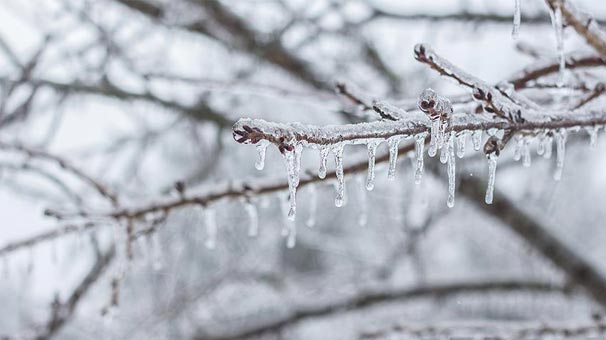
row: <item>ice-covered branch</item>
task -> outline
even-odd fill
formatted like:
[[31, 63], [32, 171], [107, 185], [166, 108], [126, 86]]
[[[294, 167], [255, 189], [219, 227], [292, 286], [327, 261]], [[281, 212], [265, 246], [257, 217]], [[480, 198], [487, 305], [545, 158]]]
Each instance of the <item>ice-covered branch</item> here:
[[49, 231], [41, 233], [25, 239], [9, 243], [0, 248], [0, 258], [10, 253], [36, 246], [38, 244], [60, 238], [66, 235], [81, 233], [94, 228], [98, 225], [89, 221], [81, 225], [73, 224], [69, 224], [54, 228]]

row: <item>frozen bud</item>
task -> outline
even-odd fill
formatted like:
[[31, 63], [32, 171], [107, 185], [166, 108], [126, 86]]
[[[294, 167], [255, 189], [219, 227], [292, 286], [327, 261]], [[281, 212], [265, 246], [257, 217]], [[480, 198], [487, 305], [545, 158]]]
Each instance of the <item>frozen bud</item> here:
[[416, 44], [414, 48], [414, 55], [417, 60], [425, 58], [426, 49], [424, 45], [422, 44]]
[[438, 98], [437, 94], [436, 93], [433, 89], [429, 88], [423, 91], [419, 97], [418, 102], [418, 106], [420, 110], [427, 113], [430, 109], [435, 108]]
[[494, 136], [490, 136], [488, 140], [486, 142], [484, 146], [483, 152], [487, 155], [494, 153], [498, 156], [500, 155], [500, 152], [502, 148], [502, 144], [501, 140]]

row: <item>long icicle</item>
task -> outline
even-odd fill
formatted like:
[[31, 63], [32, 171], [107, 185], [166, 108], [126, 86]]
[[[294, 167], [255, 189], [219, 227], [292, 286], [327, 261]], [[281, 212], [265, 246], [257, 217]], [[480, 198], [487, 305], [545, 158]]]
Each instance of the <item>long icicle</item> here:
[[390, 157], [389, 157], [388, 180], [394, 180], [395, 178], [398, 154], [398, 148], [400, 141], [402, 137], [400, 136], [393, 136], [388, 139], [389, 151]]
[[455, 201], [456, 162], [455, 151], [455, 133], [453, 130], [450, 134], [447, 146], [448, 152], [447, 168], [448, 178], [448, 193], [447, 206], [450, 208], [454, 207]]
[[513, 26], [512, 31], [512, 35], [513, 39], [517, 39], [519, 35], [519, 33], [521, 22], [521, 0], [515, 0], [514, 7]]
[[417, 184], [421, 183], [424, 171], [424, 152], [425, 140], [427, 136], [427, 133], [423, 133], [415, 135], [415, 151], [416, 155], [415, 176], [415, 183]]
[[366, 185], [365, 184], [366, 189], [370, 191], [374, 189], [375, 171], [376, 150], [379, 143], [375, 141], [372, 141], [367, 144], [368, 150], [368, 172], [367, 176]]
[[565, 157], [565, 149], [567, 137], [567, 131], [564, 129], [559, 129], [556, 134], [556, 169], [554, 173], [554, 178], [557, 182], [561, 179], [564, 165]]
[[345, 195], [344, 173], [343, 166], [343, 158], [344, 144], [339, 144], [334, 147], [333, 151], [335, 155], [335, 170], [337, 181], [337, 192], [335, 200], [335, 205], [338, 207], [342, 207], [344, 203]]
[[494, 152], [487, 155], [488, 161], [488, 172], [489, 172], [487, 189], [485, 197], [485, 201], [488, 205], [493, 203], [493, 196], [495, 184], [497, 164], [498, 156]]

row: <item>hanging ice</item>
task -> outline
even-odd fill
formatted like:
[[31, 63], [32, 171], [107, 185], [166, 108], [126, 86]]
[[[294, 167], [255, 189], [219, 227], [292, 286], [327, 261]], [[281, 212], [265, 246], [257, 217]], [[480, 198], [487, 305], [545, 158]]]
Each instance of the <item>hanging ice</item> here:
[[513, 0], [515, 1], [514, 8], [513, 25], [512, 34], [513, 39], [517, 39], [519, 35], [519, 33], [521, 22], [521, 0]]
[[531, 163], [530, 145], [530, 141], [528, 137], [526, 137], [521, 140], [523, 141], [522, 148], [523, 166], [526, 167], [530, 167]]
[[328, 147], [322, 147], [320, 150], [320, 158], [321, 158], [320, 162], [320, 166], [318, 172], [318, 177], [322, 179], [326, 178], [327, 167], [326, 169], [327, 163], [327, 158], [330, 151]]
[[523, 139], [520, 135], [516, 135], [515, 137], [516, 143], [514, 151], [513, 159], [518, 162], [521, 158], [522, 154], [523, 142], [524, 144]]
[[418, 184], [421, 182], [423, 176], [424, 168], [424, 150], [425, 140], [428, 133], [423, 133], [415, 135], [415, 151], [416, 155], [415, 176], [415, 183]]
[[286, 244], [287, 248], [293, 248], [296, 244], [296, 237], [297, 233], [296, 224], [293, 220], [289, 224], [287, 240]]
[[394, 180], [396, 171], [399, 144], [402, 137], [400, 136], [393, 136], [388, 139], [389, 151], [389, 157], [388, 180]]
[[429, 157], [433, 157], [437, 154], [438, 146], [440, 143], [438, 139], [439, 139], [441, 135], [440, 132], [440, 125], [441, 125], [439, 117], [436, 117], [431, 119], [431, 127], [430, 142], [428, 152]]
[[476, 151], [480, 150], [481, 146], [483, 130], [474, 130], [472, 133], [472, 142], [474, 150]]
[[448, 162], [448, 158], [449, 152], [448, 146], [444, 147], [442, 147], [440, 157], [440, 161], [442, 164], [446, 164]]
[[554, 173], [554, 178], [557, 182], [560, 180], [562, 175], [565, 158], [565, 148], [567, 137], [567, 133], [565, 129], [560, 129], [556, 134], [556, 169]]
[[335, 201], [335, 205], [338, 207], [342, 207], [344, 203], [345, 193], [344, 175], [343, 164], [343, 154], [344, 144], [339, 144], [334, 147], [333, 151], [335, 155], [335, 164], [336, 168], [335, 170], [337, 181], [337, 191]]
[[487, 155], [488, 161], [488, 173], [489, 171], [488, 180], [488, 184], [486, 193], [485, 197], [485, 201], [488, 205], [493, 203], [493, 196], [495, 184], [496, 174], [497, 163], [498, 157], [495, 153], [491, 153]]
[[284, 151], [284, 158], [286, 163], [287, 175], [289, 191], [289, 206], [288, 217], [290, 220], [294, 220], [296, 215], [296, 191], [299, 183], [300, 161], [301, 154], [302, 150], [302, 144], [296, 144], [292, 151]]
[[376, 150], [379, 143], [380, 142], [372, 141], [367, 144], [368, 150], [368, 173], [366, 183], [366, 189], [370, 191], [374, 189], [375, 172], [375, 168]]
[[447, 206], [451, 208], [454, 207], [455, 199], [455, 194], [456, 166], [455, 161], [456, 163], [455, 152], [455, 132], [451, 132], [447, 145], [448, 153], [447, 173], [448, 175], [448, 193]]
[[539, 139], [537, 147], [537, 153], [539, 156], [544, 155], [545, 151], [546, 137], [548, 136], [542, 135], [539, 138]]
[[246, 213], [247, 213], [249, 220], [249, 227], [248, 234], [250, 237], [254, 237], [258, 235], [258, 228], [259, 224], [258, 217], [258, 212], [256, 207], [254, 203], [253, 203], [249, 201], [244, 204]]
[[586, 127], [586, 130], [589, 135], [590, 139], [590, 146], [591, 148], [595, 148], [597, 144], [597, 139], [599, 128], [599, 126], [590, 126]]
[[547, 159], [550, 159], [552, 155], [553, 145], [553, 139], [551, 136], [547, 136], [545, 139], [545, 145], [544, 143], [545, 151], [543, 157]]
[[270, 143], [266, 140], [262, 140], [256, 145], [257, 153], [257, 158], [255, 164], [256, 169], [259, 170], [263, 170], [265, 164], [266, 152], [267, 148]]
[[216, 214], [214, 209], [210, 208], [206, 208], [204, 211], [204, 215], [205, 223], [207, 234], [207, 239], [205, 244], [208, 249], [214, 249], [216, 246], [217, 231], [216, 218]]
[[462, 159], [465, 155], [466, 148], [467, 132], [465, 131], [460, 131], [456, 136], [457, 152], [457, 156]]
[[565, 81], [565, 56], [564, 52], [563, 29], [563, 24], [561, 6], [560, 2], [555, 2], [555, 7], [550, 13], [551, 20], [553, 28], [555, 33], [556, 41], [556, 47], [559, 59], [559, 73], [560, 71], [559, 79], [557, 85], [560, 87], [564, 85]]
[[316, 222], [317, 206], [317, 190], [315, 185], [314, 184], [310, 184], [309, 186], [308, 184], [309, 198], [309, 204], [310, 204], [308, 217], [306, 223], [307, 226], [311, 228], [315, 226]]

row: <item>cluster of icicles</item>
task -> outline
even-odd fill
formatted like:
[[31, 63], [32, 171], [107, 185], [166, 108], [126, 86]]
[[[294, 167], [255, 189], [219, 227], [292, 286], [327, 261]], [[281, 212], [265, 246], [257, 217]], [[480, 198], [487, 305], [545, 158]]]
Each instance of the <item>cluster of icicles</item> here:
[[[453, 207], [455, 203], [455, 187], [456, 159], [465, 157], [468, 136], [470, 136], [474, 150], [481, 150], [483, 143], [483, 130], [453, 132], [455, 131], [445, 131], [440, 119], [431, 119], [430, 138], [427, 154], [432, 158], [440, 152], [440, 162], [447, 164], [448, 186], [447, 207]], [[424, 171], [424, 156], [427, 131], [412, 136], [398, 135], [383, 139], [356, 140], [354, 144], [366, 144], [368, 152], [368, 170], [365, 185], [367, 191], [373, 190], [375, 181], [375, 163], [377, 147], [384, 142], [389, 145], [389, 161], [387, 178], [392, 181], [395, 177], [399, 146], [401, 140], [413, 138], [415, 143], [415, 151], [413, 160], [415, 184], [421, 183]], [[523, 165], [528, 168], [531, 164], [531, 141], [537, 140], [536, 154], [551, 159], [553, 152], [553, 145], [555, 139], [556, 167], [553, 179], [560, 180], [563, 170], [568, 129], [559, 129], [554, 131], [535, 131], [526, 135], [515, 135], [514, 160], [522, 160]], [[331, 146], [313, 145], [309, 147], [319, 150], [320, 158], [318, 177], [323, 180], [327, 174], [327, 161], [331, 152], [335, 160], [336, 193], [335, 206], [342, 207], [345, 199], [345, 187], [343, 158], [345, 145], [354, 143], [342, 142]], [[296, 195], [300, 177], [301, 157], [303, 149], [303, 143], [296, 143], [291, 151], [286, 151], [282, 154], [286, 164], [289, 191], [286, 205], [283, 209], [289, 220], [294, 221], [297, 209]], [[488, 184], [485, 199], [486, 204], [492, 204], [498, 157], [496, 153], [487, 154], [488, 166]], [[259, 171], [264, 168], [266, 149], [270, 143], [262, 140], [256, 146], [258, 155], [255, 166]], [[288, 237], [287, 246], [294, 247], [296, 231], [294, 222], [283, 229], [283, 235]], [[596, 143], [599, 126], [586, 127], [592, 147]], [[502, 139], [503, 131], [496, 129], [487, 130], [487, 135]], [[364, 213], [360, 220], [365, 222], [366, 218]], [[316, 196], [315, 188], [309, 192]], [[256, 234], [255, 226], [250, 235]], [[311, 221], [315, 212], [311, 212]], [[258, 221], [250, 224], [256, 226]], [[246, 209], [251, 209], [249, 203]]]

